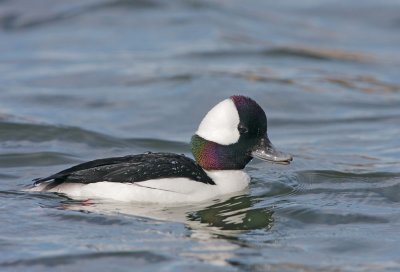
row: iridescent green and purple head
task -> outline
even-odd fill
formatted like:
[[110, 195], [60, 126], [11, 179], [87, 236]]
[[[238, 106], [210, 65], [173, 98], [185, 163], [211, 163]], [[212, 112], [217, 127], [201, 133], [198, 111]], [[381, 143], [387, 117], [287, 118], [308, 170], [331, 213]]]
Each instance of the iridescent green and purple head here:
[[202, 120], [196, 133], [192, 138], [192, 152], [194, 157], [201, 167], [207, 170], [234, 170], [243, 169], [250, 160], [254, 157], [264, 160], [280, 163], [288, 163], [292, 160], [291, 156], [278, 151], [273, 147], [267, 136], [267, 119], [264, 111], [255, 101], [250, 98], [237, 95], [224, 100], [211, 109]]

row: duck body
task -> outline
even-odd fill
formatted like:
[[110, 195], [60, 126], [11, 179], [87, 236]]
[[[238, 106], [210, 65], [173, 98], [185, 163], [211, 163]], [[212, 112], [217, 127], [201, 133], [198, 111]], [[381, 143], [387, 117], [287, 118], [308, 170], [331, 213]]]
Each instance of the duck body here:
[[232, 96], [216, 105], [205, 116], [191, 142], [192, 150], [195, 160], [182, 155], [171, 153], [153, 153], [149, 152], [142, 154], [100, 159], [82, 163], [44, 178], [35, 179], [33, 185], [28, 191], [44, 191], [61, 193], [76, 199], [100, 198], [125, 201], [167, 203], [200, 202], [224, 194], [228, 194], [244, 190], [249, 186], [250, 178], [243, 170], [247, 163], [254, 157], [275, 162], [289, 163], [293, 158], [274, 149], [266, 134], [267, 127], [265, 113], [257, 103], [248, 97], [240, 96]]
[[209, 171], [205, 170], [192, 159], [185, 156], [172, 153], [149, 153], [102, 159], [86, 162], [72, 167], [45, 178], [37, 179], [30, 191], [42, 191], [62, 193], [78, 199], [97, 198], [104, 198], [123, 201], [158, 202], [168, 203], [185, 202], [199, 202], [223, 194], [227, 194], [245, 189], [251, 178], [242, 170]]

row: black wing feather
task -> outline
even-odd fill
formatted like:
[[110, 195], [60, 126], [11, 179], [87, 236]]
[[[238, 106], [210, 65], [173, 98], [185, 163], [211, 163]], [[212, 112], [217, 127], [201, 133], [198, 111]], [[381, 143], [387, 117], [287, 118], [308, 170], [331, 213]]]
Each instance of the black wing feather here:
[[82, 183], [86, 184], [104, 181], [126, 183], [132, 183], [144, 181], [152, 179], [163, 178], [170, 178], [185, 177], [198, 182], [215, 185], [213, 181], [195, 161], [183, 155], [179, 155], [171, 153], [147, 153], [143, 154], [94, 160], [77, 165], [59, 172], [53, 175], [43, 178], [35, 179], [35, 185], [46, 181], [53, 180], [46, 186], [45, 191], [63, 183]]

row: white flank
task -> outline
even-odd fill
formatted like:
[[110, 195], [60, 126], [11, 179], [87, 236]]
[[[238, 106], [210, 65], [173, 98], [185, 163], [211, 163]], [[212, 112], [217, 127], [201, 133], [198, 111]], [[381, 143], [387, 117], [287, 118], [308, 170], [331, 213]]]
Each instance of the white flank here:
[[231, 99], [227, 99], [222, 101], [212, 108], [206, 115], [201, 122], [197, 131], [196, 134], [201, 137], [209, 141], [224, 145], [227, 145], [235, 143], [239, 140], [240, 136], [238, 129], [238, 126], [240, 121], [238, 112], [234, 103]]
[[[248, 185], [250, 178], [245, 172], [237, 170], [233, 171], [229, 170], [223, 171], [207, 171], [207, 174], [215, 181], [216, 185], [211, 185], [198, 182], [185, 178], [171, 178], [150, 180], [134, 184], [111, 182], [100, 182], [87, 184], [71, 183], [64, 183], [48, 191], [66, 194], [71, 198], [80, 199], [85, 199], [89, 198], [98, 199], [108, 199], [120, 201], [131, 202], [166, 203], [184, 203], [199, 202], [214, 198], [219, 195], [228, 194], [244, 190]], [[29, 189], [29, 191], [42, 191], [47, 184], [47, 182], [36, 187]]]

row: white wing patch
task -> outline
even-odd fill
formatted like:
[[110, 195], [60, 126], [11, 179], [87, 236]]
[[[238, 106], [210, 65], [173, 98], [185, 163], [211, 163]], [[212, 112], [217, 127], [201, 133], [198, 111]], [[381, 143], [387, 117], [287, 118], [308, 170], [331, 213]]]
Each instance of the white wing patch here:
[[196, 134], [201, 137], [209, 141], [224, 145], [227, 145], [235, 143], [239, 140], [240, 136], [238, 129], [238, 127], [240, 120], [238, 112], [234, 103], [231, 99], [227, 99], [222, 101], [212, 108], [206, 115], [201, 122], [197, 131]]

